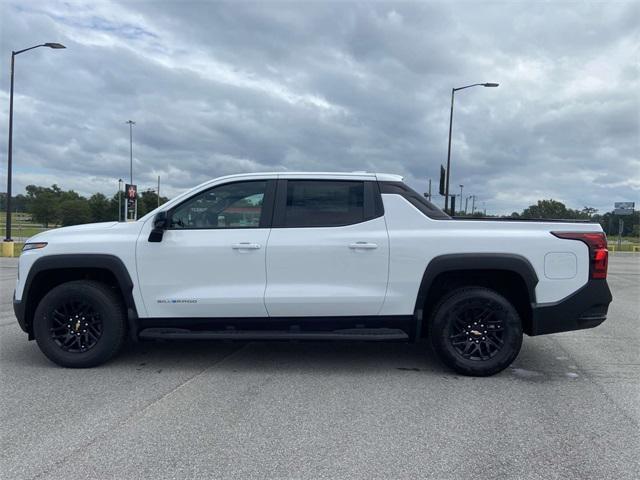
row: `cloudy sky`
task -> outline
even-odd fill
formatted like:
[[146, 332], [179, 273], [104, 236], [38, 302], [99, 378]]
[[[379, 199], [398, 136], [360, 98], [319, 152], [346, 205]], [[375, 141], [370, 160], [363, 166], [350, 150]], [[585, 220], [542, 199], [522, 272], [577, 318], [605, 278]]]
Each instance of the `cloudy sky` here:
[[141, 188], [152, 187], [160, 174], [165, 194], [173, 195], [207, 179], [229, 173], [272, 170], [350, 171], [359, 170], [401, 173], [414, 188], [425, 191], [428, 177], [436, 187], [440, 164], [446, 162], [450, 88], [478, 82], [500, 82], [500, 88], [471, 88], [456, 94], [452, 156], [452, 187], [464, 183], [464, 195], [475, 194], [489, 213], [510, 213], [543, 198], [559, 199], [574, 208], [591, 206], [607, 212], [615, 201], [640, 201], [640, 2], [418, 2], [412, 3], [352, 2], [283, 3], [146, 1], [100, 2], [0, 0], [0, 89], [2, 187], [5, 191], [10, 52], [44, 42], [63, 42], [67, 50], [36, 49], [16, 57], [14, 140], [14, 193], [22, 192], [26, 184], [57, 185], [86, 194], [116, 192], [118, 178], [129, 178], [128, 118], [134, 120], [134, 180]]

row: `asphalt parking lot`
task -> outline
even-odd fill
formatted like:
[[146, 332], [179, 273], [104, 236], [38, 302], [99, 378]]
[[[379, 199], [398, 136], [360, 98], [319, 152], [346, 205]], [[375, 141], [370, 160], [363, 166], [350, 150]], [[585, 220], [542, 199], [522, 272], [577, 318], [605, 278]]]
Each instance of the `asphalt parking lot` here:
[[493, 378], [464, 378], [447, 371], [419, 345], [394, 344], [268, 343], [233, 344], [215, 343], [147, 343], [130, 346], [116, 360], [98, 369], [68, 370], [52, 365], [16, 325], [10, 303], [17, 270], [15, 258], [1, 260], [0, 335], [0, 472], [5, 479], [270, 478], [427, 478], [636, 479], [640, 468], [640, 323], [640, 255], [612, 255], [609, 278], [614, 297], [607, 322], [597, 329], [526, 339], [521, 353], [513, 366]]

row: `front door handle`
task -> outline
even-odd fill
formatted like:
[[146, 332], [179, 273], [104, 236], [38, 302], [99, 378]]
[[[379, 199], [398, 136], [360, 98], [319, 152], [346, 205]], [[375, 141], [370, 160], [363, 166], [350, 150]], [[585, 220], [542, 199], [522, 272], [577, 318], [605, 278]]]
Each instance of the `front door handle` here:
[[256, 250], [261, 248], [261, 245], [256, 243], [242, 242], [238, 243], [232, 244], [232, 248], [236, 250]]
[[354, 242], [356, 243], [351, 243], [349, 244], [349, 248], [354, 249], [359, 249], [368, 250], [377, 249], [378, 245], [374, 243], [364, 242]]

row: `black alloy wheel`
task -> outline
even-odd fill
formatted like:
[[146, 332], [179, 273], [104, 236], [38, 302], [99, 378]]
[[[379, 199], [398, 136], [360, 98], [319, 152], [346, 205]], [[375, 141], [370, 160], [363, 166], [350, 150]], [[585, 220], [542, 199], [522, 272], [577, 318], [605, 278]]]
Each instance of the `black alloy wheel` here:
[[489, 299], [472, 298], [468, 300], [457, 304], [451, 313], [452, 317], [449, 330], [449, 337], [452, 347], [464, 358], [470, 360], [483, 361], [494, 357], [504, 347], [505, 319], [507, 313], [500, 304]]
[[33, 332], [37, 343], [41, 350], [50, 360], [59, 365], [74, 368], [83, 368], [96, 366], [105, 362], [114, 356], [123, 345], [126, 333], [126, 316], [124, 306], [117, 290], [105, 284], [88, 280], [78, 280], [61, 284], [51, 289], [39, 302], [33, 317]]
[[66, 299], [53, 309], [49, 319], [50, 333], [53, 340], [63, 351], [70, 352], [84, 352], [94, 347], [98, 342], [102, 334], [102, 321], [99, 313], [95, 310], [93, 306], [85, 301], [74, 299]]
[[447, 366], [459, 373], [472, 376], [486, 376], [495, 374], [509, 366], [516, 359], [521, 347], [523, 334], [521, 321], [517, 310], [507, 298], [493, 290], [477, 286], [469, 286], [455, 290], [441, 299], [434, 309], [428, 325], [428, 331], [430, 343], [438, 358]]

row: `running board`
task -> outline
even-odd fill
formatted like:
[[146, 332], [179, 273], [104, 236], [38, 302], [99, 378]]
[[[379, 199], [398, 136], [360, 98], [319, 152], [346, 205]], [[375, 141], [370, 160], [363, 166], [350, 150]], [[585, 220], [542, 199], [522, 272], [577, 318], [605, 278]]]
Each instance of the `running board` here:
[[211, 331], [201, 330], [193, 330], [177, 328], [146, 328], [139, 333], [139, 339], [190, 340], [228, 340], [247, 341], [294, 340], [333, 341], [337, 340], [348, 341], [406, 341], [410, 338], [404, 330], [385, 328], [358, 328], [329, 331], [265, 330], [236, 330], [232, 329]]

